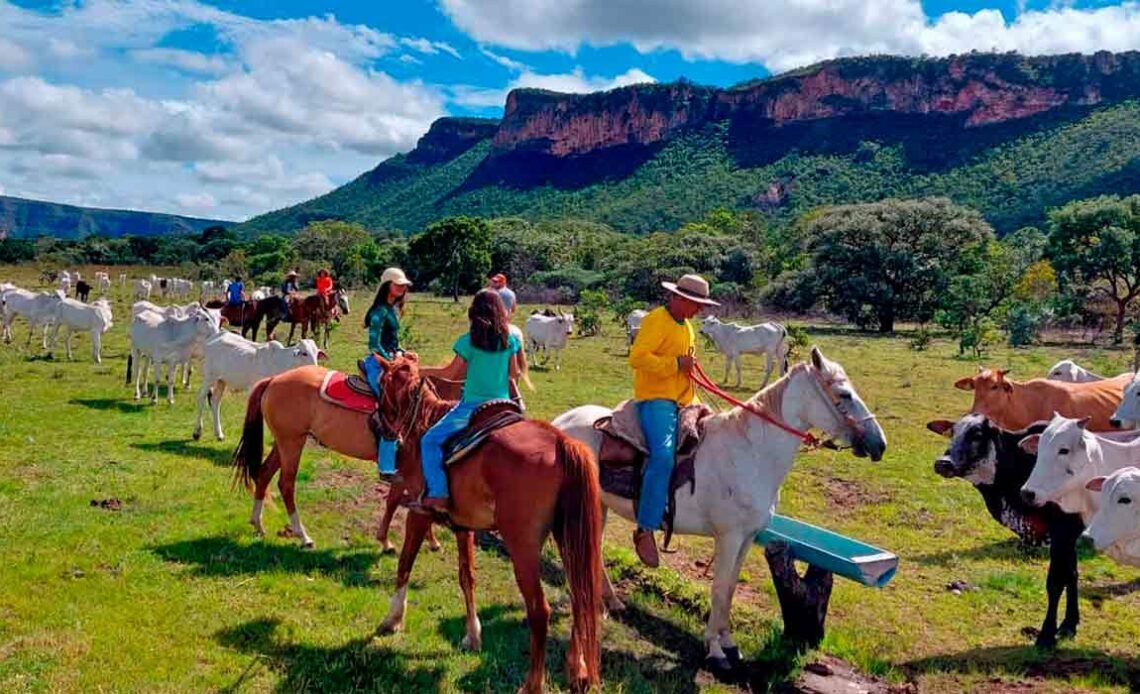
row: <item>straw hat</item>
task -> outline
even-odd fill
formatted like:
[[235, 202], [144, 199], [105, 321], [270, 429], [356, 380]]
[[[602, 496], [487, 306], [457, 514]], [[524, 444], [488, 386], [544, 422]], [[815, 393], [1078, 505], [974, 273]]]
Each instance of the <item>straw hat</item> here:
[[299, 274], [295, 271], [291, 270], [285, 274], [285, 278], [293, 277], [297, 277], [298, 275]]
[[684, 298], [704, 305], [719, 306], [720, 304], [710, 298], [709, 283], [699, 275], [691, 274], [686, 274], [675, 283], [666, 281], [661, 283], [665, 289]]
[[403, 270], [398, 268], [393, 267], [385, 270], [380, 278], [381, 284], [389, 282], [399, 285], [409, 286], [413, 284], [407, 277]]

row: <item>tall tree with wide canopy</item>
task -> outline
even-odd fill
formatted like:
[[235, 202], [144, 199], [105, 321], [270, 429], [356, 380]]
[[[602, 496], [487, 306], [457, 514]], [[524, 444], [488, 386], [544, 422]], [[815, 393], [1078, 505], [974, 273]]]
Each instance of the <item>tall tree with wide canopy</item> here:
[[967, 251], [994, 238], [992, 228], [975, 210], [959, 206], [944, 197], [914, 200], [886, 200], [881, 202], [830, 207], [810, 214], [802, 223], [811, 259], [810, 271], [816, 290], [831, 310], [841, 314], [862, 327], [875, 327], [881, 332], [892, 332], [897, 320], [927, 321], [932, 317], [953, 276], [958, 275]]
[[461, 291], [471, 291], [479, 288], [491, 270], [492, 235], [489, 224], [483, 219], [463, 216], [444, 219], [434, 223], [412, 239], [409, 245], [409, 259], [416, 273], [417, 283], [426, 284], [438, 278], [442, 287], [450, 290], [456, 302]]
[[1106, 196], [1070, 203], [1050, 213], [1049, 255], [1064, 287], [1083, 286], [1093, 293], [1102, 295], [1116, 307], [1114, 341], [1121, 342], [1128, 308], [1140, 294], [1140, 195], [1125, 197]]

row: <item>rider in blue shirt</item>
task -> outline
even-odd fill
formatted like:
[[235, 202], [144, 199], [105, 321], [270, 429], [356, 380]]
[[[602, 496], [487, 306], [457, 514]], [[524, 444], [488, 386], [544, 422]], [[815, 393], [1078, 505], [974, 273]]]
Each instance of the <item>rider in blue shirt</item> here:
[[233, 281], [228, 288], [228, 305], [233, 306], [243, 305], [244, 301], [244, 286], [240, 277], [236, 275]]

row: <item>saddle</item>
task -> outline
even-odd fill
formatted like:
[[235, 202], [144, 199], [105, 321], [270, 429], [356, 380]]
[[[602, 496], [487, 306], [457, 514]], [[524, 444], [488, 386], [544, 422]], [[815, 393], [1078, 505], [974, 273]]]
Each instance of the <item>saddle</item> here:
[[[620, 497], [632, 500], [636, 509], [645, 467], [648, 460], [648, 451], [640, 425], [635, 402], [629, 399], [619, 404], [611, 416], [595, 421], [594, 428], [603, 434], [599, 454], [601, 488], [605, 491]], [[678, 415], [676, 459], [669, 487], [669, 495], [664, 522], [665, 533], [664, 546], [668, 547], [673, 531], [677, 490], [688, 485], [690, 494], [695, 493], [695, 459], [703, 434], [703, 420], [713, 412], [707, 405], [697, 404], [681, 408]]]
[[445, 466], [450, 466], [460, 461], [473, 452], [494, 432], [525, 420], [519, 404], [512, 400], [494, 400], [480, 404], [473, 414], [468, 427], [448, 438], [443, 444], [444, 460]]

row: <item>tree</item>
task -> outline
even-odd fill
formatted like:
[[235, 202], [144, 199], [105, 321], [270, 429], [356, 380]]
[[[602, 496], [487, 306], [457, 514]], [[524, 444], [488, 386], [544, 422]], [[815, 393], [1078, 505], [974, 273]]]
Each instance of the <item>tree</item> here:
[[366, 267], [364, 257], [367, 247], [374, 245], [374, 241], [365, 228], [358, 224], [332, 220], [310, 222], [293, 240], [293, 249], [297, 256], [311, 262], [314, 265], [327, 267], [339, 282], [350, 285], [360, 283], [365, 279]]
[[453, 297], [457, 301], [461, 291], [467, 292], [477, 290], [484, 282], [491, 269], [492, 232], [486, 220], [465, 216], [444, 219], [434, 223], [422, 232], [411, 239], [409, 246], [409, 259], [419, 284], [426, 285], [438, 279], [442, 287], [450, 289]]
[[1051, 212], [1048, 252], [1062, 284], [1067, 289], [1082, 285], [1092, 293], [1103, 297], [1115, 306], [1114, 342], [1122, 341], [1125, 321], [1130, 304], [1140, 295], [1140, 194], [1124, 198], [1108, 196], [1073, 202]]
[[811, 270], [815, 287], [830, 309], [844, 315], [861, 327], [876, 327], [881, 332], [891, 332], [898, 319], [925, 321], [931, 318], [952, 277], [958, 274], [970, 250], [993, 238], [993, 230], [975, 210], [958, 206], [943, 197], [917, 200], [888, 200], [876, 203], [837, 206], [823, 209], [806, 222], [804, 230], [809, 249]]

